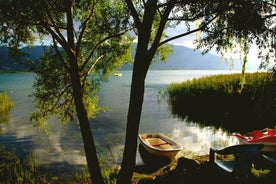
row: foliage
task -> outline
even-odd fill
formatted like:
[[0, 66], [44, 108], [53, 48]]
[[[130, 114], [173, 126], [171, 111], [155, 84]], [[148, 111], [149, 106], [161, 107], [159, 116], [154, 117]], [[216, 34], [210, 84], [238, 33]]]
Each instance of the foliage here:
[[6, 112], [10, 110], [14, 105], [14, 103], [12, 99], [11, 99], [7, 93], [8, 92], [3, 92], [5, 93], [0, 93], [0, 112]]
[[167, 89], [169, 97], [169, 103], [171, 104], [173, 113], [174, 114], [181, 118], [189, 118], [205, 124], [213, 124], [224, 127], [230, 131], [247, 131], [253, 128], [261, 128], [274, 126], [276, 114], [275, 108], [276, 104], [276, 96], [275, 79], [272, 73], [268, 72], [258, 72], [254, 73], [247, 73], [245, 77], [246, 83], [243, 90], [240, 93], [239, 82], [242, 74], [233, 74], [208, 76], [179, 83], [171, 84]]
[[[75, 111], [73, 100], [72, 91], [73, 91], [72, 86], [70, 82], [70, 77], [62, 65], [62, 63], [56, 57], [58, 56], [51, 54], [55, 52], [51, 48], [42, 55], [41, 62], [36, 62], [32, 67], [32, 71], [36, 72], [36, 79], [34, 85], [33, 85], [36, 90], [33, 94], [35, 97], [35, 101], [38, 106], [39, 110], [35, 112], [31, 113], [31, 119], [34, 123], [36, 127], [43, 127], [45, 132], [48, 132], [47, 125], [45, 120], [49, 119], [50, 115], [54, 115], [60, 119], [64, 123], [74, 119]], [[89, 117], [93, 117], [101, 109], [98, 105], [98, 98], [96, 95], [97, 90], [99, 86], [99, 81], [96, 81], [92, 76], [89, 81], [86, 82], [87, 93], [89, 93], [89, 89], [91, 94], [87, 96], [85, 100]]]
[[[201, 37], [196, 42], [198, 48], [205, 48], [204, 53], [209, 51], [210, 49], [215, 48], [217, 52], [221, 53], [223, 55], [229, 49], [233, 51], [239, 46], [242, 48], [239, 52], [244, 53], [243, 60], [245, 64], [247, 60], [247, 55], [250, 47], [253, 43], [257, 44], [259, 51], [259, 57], [262, 57], [264, 62], [270, 62], [275, 56], [275, 24], [272, 23], [275, 16], [275, 3], [271, 0], [262, 1], [242, 0], [235, 0], [221, 1], [211, 0], [206, 2], [205, 7], [202, 11], [206, 16], [201, 18], [201, 23], [198, 27], [203, 27]], [[209, 22], [210, 19], [215, 19], [211, 22]]]

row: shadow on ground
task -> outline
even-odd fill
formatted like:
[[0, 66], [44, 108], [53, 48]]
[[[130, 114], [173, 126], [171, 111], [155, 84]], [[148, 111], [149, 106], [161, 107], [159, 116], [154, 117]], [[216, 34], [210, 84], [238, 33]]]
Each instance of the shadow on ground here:
[[144, 184], [178, 184], [187, 183], [200, 184], [205, 183], [222, 184], [275, 184], [276, 176], [275, 164], [273, 168], [269, 167], [268, 169], [263, 161], [259, 160], [257, 164], [258, 168], [256, 169], [265, 170], [270, 169], [268, 173], [262, 176], [253, 174], [250, 176], [242, 178], [236, 178], [229, 176], [221, 175], [215, 167], [209, 164], [208, 160], [208, 156], [205, 156], [203, 160], [200, 161], [183, 157], [171, 162], [170, 160], [160, 157], [156, 157], [147, 153], [140, 145], [139, 150], [140, 154], [145, 164], [136, 166], [136, 172], [144, 176], [137, 180], [133, 183]]

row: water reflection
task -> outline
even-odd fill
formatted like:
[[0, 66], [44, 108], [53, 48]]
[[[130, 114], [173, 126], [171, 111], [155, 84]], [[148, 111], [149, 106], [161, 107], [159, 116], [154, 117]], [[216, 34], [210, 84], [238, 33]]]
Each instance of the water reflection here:
[[10, 115], [9, 117], [9, 112], [1, 111], [0, 114], [0, 134], [5, 130], [1, 130], [5, 128], [5, 125], [6, 127], [9, 121]]
[[181, 100], [183, 99], [175, 100], [168, 100], [171, 108], [171, 112], [175, 117], [180, 119], [184, 121], [197, 122], [201, 127], [209, 126], [213, 126], [218, 128], [222, 128], [230, 132], [238, 132], [244, 134], [255, 129], [263, 129], [269, 127], [274, 127], [274, 122], [275, 116], [274, 109], [268, 107], [266, 112], [262, 114], [258, 109], [260, 105], [253, 104], [251, 99], [247, 99], [246, 97], [236, 97], [232, 98], [220, 99], [213, 96], [209, 98], [205, 97], [201, 99], [196, 97], [194, 97], [198, 99]]
[[172, 137], [177, 140], [182, 144], [184, 148], [182, 152], [185, 156], [187, 153], [199, 155], [205, 155], [209, 153], [209, 148], [212, 147], [222, 147], [231, 145], [238, 144], [238, 140], [234, 137], [230, 133], [223, 129], [218, 129], [211, 126], [203, 127], [195, 123], [182, 123], [184, 124], [177, 126], [179, 127], [174, 127], [171, 136]]
[[9, 117], [9, 112], [4, 111], [0, 111], [0, 127], [2, 123], [3, 124], [7, 124], [9, 120], [10, 116]]
[[[44, 164], [51, 163], [65, 163], [71, 165], [80, 165], [86, 163], [79, 128], [75, 122], [69, 122], [65, 125], [61, 125], [57, 120], [53, 119], [48, 122], [50, 126], [51, 133], [47, 135], [37, 130], [29, 121], [29, 113], [34, 110], [33, 99], [29, 96], [32, 92], [32, 84], [34, 79], [34, 75], [29, 73], [17, 73], [13, 74], [0, 74], [0, 91], [7, 91], [16, 104], [10, 113], [10, 119], [8, 124], [1, 125], [2, 130], [0, 138], [0, 144], [5, 144], [15, 147], [17, 151], [27, 150], [35, 155], [40, 163]], [[228, 132], [222, 129], [217, 129], [211, 126], [201, 126], [197, 122], [179, 119], [172, 115], [167, 101], [159, 101], [158, 94], [160, 90], [165, 90], [166, 86], [172, 82], [177, 82], [187, 80], [196, 77], [218, 73], [220, 71], [175, 71], [150, 71], [147, 78], [143, 108], [139, 132], [143, 133], [156, 132], [161, 132], [179, 141], [184, 147], [183, 154], [189, 153], [202, 155], [207, 154], [210, 146], [219, 146], [235, 144], [235, 137], [229, 136]], [[132, 73], [131, 71], [124, 71], [122, 77], [111, 77], [109, 82], [102, 85], [102, 88], [99, 94], [100, 98], [100, 102], [102, 106], [107, 106], [107, 111], [103, 113], [98, 114], [95, 119], [90, 120], [98, 151], [99, 156], [118, 164], [121, 162], [124, 145], [125, 128], [129, 97], [130, 84]], [[142, 162], [137, 149], [137, 162]], [[221, 71], [225, 73], [230, 71]]]

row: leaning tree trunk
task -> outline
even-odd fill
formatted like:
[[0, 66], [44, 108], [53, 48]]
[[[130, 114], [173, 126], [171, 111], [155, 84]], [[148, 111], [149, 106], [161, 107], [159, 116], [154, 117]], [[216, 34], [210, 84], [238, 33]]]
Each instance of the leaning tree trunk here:
[[104, 184], [103, 178], [101, 172], [97, 155], [95, 144], [93, 137], [92, 132], [89, 121], [86, 107], [84, 102], [83, 91], [82, 86], [81, 88], [80, 76], [78, 71], [77, 62], [75, 61], [71, 62], [71, 72], [70, 72], [73, 89], [73, 95], [76, 109], [77, 115], [79, 121], [82, 138], [84, 146], [84, 149], [87, 161], [89, 171], [91, 180], [93, 184]]
[[74, 40], [74, 34], [73, 29], [74, 31], [73, 14], [73, 1], [71, 0], [66, 1], [67, 8], [66, 10], [67, 22], [67, 29], [68, 45], [64, 45], [64, 48], [67, 53], [69, 60], [70, 69], [69, 69], [71, 80], [73, 91], [73, 96], [76, 110], [81, 132], [87, 163], [90, 175], [91, 180], [93, 184], [104, 184], [103, 178], [101, 172], [97, 155], [95, 144], [92, 133], [88, 117], [88, 115], [84, 99], [84, 90], [81, 84], [81, 77], [78, 65]]
[[123, 155], [122, 167], [118, 177], [118, 183], [122, 184], [126, 184], [131, 183], [131, 179], [134, 171], [136, 158], [137, 144], [137, 140], [140, 122], [140, 118], [141, 114], [144, 95], [145, 79], [151, 59], [147, 55], [147, 51], [139, 51], [139, 45], [137, 45], [137, 51], [134, 63], [133, 74], [132, 78], [131, 87], [129, 107], [127, 118], [126, 136], [125, 141], [125, 147]]

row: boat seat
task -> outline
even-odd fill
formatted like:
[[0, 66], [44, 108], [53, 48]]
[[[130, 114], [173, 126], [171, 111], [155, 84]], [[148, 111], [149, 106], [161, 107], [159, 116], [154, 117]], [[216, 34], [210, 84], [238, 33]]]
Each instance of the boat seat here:
[[240, 145], [235, 145], [219, 149], [210, 148], [209, 160], [210, 164], [214, 165], [220, 172], [221, 174], [236, 177], [246, 177], [252, 174], [251, 171], [254, 162], [260, 151], [263, 147], [265, 145], [261, 144], [238, 144]]

